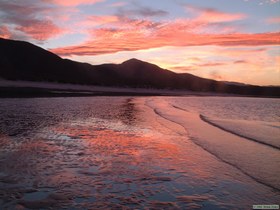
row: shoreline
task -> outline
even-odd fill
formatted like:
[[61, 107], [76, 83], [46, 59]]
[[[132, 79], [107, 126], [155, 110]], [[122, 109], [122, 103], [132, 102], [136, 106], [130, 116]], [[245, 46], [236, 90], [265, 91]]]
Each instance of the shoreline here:
[[[208, 122], [201, 118], [201, 114], [184, 110], [171, 105], [166, 101], [158, 99], [151, 99], [147, 105], [154, 110], [157, 115], [181, 126], [188, 132], [188, 136], [192, 141], [194, 143], [206, 151], [227, 164], [232, 166], [255, 181], [263, 185], [279, 192], [280, 190], [279, 180], [272, 175], [278, 173], [276, 168], [274, 168], [277, 164], [277, 158], [274, 160], [275, 157], [279, 157], [279, 148], [275, 147], [264, 142], [249, 139], [245, 136], [239, 135], [221, 127]], [[266, 154], [266, 156], [260, 155], [257, 154]], [[254, 163], [258, 161], [258, 164]]]
[[234, 96], [229, 94], [224, 94], [201, 92], [197, 92], [185, 90], [173, 90], [161, 89], [139, 88], [118, 87], [98, 86], [85, 85], [73, 84], [66, 84], [47, 82], [20, 81], [0, 80], [0, 98], [23, 98], [46, 97], [80, 97], [103, 96], [229, 96], [227, 95]]
[[140, 92], [139, 93], [135, 92], [116, 92], [98, 91], [94, 92], [94, 91], [90, 92], [75, 90], [68, 90], [52, 89], [42, 88], [20, 87], [0, 87], [0, 98], [35, 98], [56, 97], [83, 97], [104, 96], [162, 96], [164, 95], [150, 93]]
[[198, 92], [186, 90], [176, 90], [160, 89], [142, 88], [120, 87], [96, 86], [87, 85], [71, 84], [65, 84], [49, 82], [18, 81], [2, 80], [0, 78], [0, 98], [30, 98], [61, 97], [81, 97], [104, 96], [196, 96], [237, 97], [247, 97], [270, 98], [277, 98], [279, 97], [267, 96], [262, 96], [242, 95], [225, 93], [205, 92]]

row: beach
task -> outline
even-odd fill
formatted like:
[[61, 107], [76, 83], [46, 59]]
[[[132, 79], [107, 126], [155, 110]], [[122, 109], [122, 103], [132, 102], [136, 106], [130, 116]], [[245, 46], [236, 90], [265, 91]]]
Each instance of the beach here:
[[[96, 97], [16, 98], [2, 98], [0, 105], [0, 207], [4, 209], [149, 209], [251, 209], [252, 205], [265, 204], [279, 204], [280, 192], [279, 168], [280, 164], [279, 139], [275, 138], [279, 133], [279, 121], [277, 117], [279, 110], [279, 99], [267, 99], [227, 97], [163, 97], [159, 96], [141, 97], [116, 96], [118, 97], [100, 96]], [[261, 111], [252, 112], [253, 108], [260, 110], [257, 105], [264, 107]], [[259, 129], [252, 135], [251, 131], [256, 125]], [[224, 113], [220, 111], [219, 106], [223, 107]], [[242, 105], [238, 109], [237, 104]]]

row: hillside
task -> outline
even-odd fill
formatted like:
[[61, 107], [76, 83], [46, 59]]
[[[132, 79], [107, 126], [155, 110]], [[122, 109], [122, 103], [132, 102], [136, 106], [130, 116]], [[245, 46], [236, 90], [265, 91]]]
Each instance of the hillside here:
[[10, 40], [0, 38], [0, 77], [10, 80], [37, 81], [56, 82], [61, 83], [82, 84], [102, 86], [125, 87], [150, 88], [161, 89], [173, 89], [221, 93], [229, 93], [247, 95], [270, 96], [280, 96], [280, 87], [264, 87], [248, 85], [241, 85], [232, 83], [224, 82], [201, 78], [187, 73], [179, 74], [168, 70], [162, 69], [155, 65], [135, 59], [131, 59], [120, 64], [111, 64], [93, 65], [72, 61], [68, 59], [63, 59], [56, 55], [48, 51], [27, 42]]

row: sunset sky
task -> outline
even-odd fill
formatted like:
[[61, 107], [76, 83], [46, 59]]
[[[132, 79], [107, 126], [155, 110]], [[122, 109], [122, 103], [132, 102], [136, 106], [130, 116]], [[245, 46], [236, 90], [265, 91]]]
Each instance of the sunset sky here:
[[131, 58], [136, 58], [156, 64], [163, 68], [182, 73], [189, 73], [200, 76], [214, 79], [262, 85], [280, 85], [280, 0], [23, 0], [0, 0], [0, 37], [28, 41], [49, 50], [65, 58], [93, 64], [110, 63], [120, 63]]

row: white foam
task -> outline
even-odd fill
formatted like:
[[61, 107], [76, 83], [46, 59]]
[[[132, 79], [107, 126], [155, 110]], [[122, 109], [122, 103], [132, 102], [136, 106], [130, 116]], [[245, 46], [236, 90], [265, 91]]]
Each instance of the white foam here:
[[213, 126], [201, 120], [198, 113], [187, 112], [174, 107], [162, 98], [155, 98], [157, 99], [148, 100], [146, 104], [155, 110], [155, 112], [164, 118], [181, 125], [187, 130], [190, 137], [194, 142], [221, 160], [237, 168], [255, 180], [259, 182], [275, 189], [280, 190], [280, 177], [276, 174], [280, 174], [280, 153], [278, 149], [272, 148], [243, 138], [232, 134], [221, 129]]
[[220, 119], [216, 119], [210, 118], [206, 116], [202, 116], [202, 119], [216, 126], [240, 136], [244, 137], [257, 142], [266, 144], [280, 149], [280, 143], [279, 139], [280, 135], [280, 123], [272, 122], [255, 121], [241, 120]]

